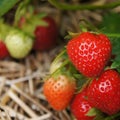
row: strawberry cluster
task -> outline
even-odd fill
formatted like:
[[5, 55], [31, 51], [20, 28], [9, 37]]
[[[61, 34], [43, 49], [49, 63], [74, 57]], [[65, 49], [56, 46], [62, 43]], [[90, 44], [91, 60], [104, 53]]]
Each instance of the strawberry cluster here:
[[[106, 35], [89, 32], [83, 32], [78, 35], [70, 40], [67, 44], [66, 48], [66, 52], [67, 58], [63, 58], [68, 60], [69, 61], [67, 65], [65, 63], [61, 65], [62, 67], [57, 67], [58, 69], [54, 71], [55, 77], [54, 75], [49, 78], [50, 79], [52, 78], [52, 83], [51, 80], [47, 80], [46, 80], [44, 84], [44, 93], [48, 101], [55, 110], [61, 110], [65, 109], [68, 105], [70, 105], [70, 109], [72, 113], [76, 118], [78, 120], [93, 120], [97, 118], [97, 114], [90, 114], [91, 110], [94, 109], [98, 110], [106, 116], [114, 115], [120, 111], [120, 74], [116, 71], [118, 70], [111, 69], [108, 63], [110, 61], [112, 52], [112, 45], [109, 38]], [[75, 93], [75, 92], [79, 86], [76, 81], [82, 81], [82, 77], [77, 77], [77, 80], [73, 80], [75, 74], [77, 74], [78, 73], [87, 79], [82, 86], [80, 90]], [[65, 79], [61, 79], [59, 78], [60, 74], [67, 76], [67, 81], [70, 79], [75, 82], [74, 86], [70, 84], [71, 82], [65, 82]], [[71, 72], [71, 67], [70, 66], [74, 67]], [[76, 73], [72, 72], [76, 70], [77, 71]], [[66, 65], [66, 67], [65, 68], [62, 66]], [[64, 106], [61, 105], [65, 102]], [[56, 72], [57, 70], [57, 74], [55, 74]], [[47, 81], [49, 81], [49, 85], [48, 83]], [[72, 91], [71, 95], [70, 91]], [[58, 107], [59, 105], [59, 109], [57, 109]], [[59, 72], [62, 71], [64, 72]], [[49, 95], [48, 93], [49, 90]], [[63, 96], [65, 97], [60, 97]]]
[[21, 17], [16, 25], [10, 25], [6, 23], [0, 19], [0, 27], [1, 25], [0, 34], [0, 59], [3, 59], [8, 57], [11, 56], [12, 58], [19, 59], [25, 58], [32, 50], [37, 51], [46, 51], [52, 49], [56, 44], [57, 40], [58, 30], [57, 25], [55, 21], [51, 16], [45, 15], [41, 17], [38, 16], [43, 13], [39, 13], [37, 14], [29, 14], [29, 16], [21, 16]]

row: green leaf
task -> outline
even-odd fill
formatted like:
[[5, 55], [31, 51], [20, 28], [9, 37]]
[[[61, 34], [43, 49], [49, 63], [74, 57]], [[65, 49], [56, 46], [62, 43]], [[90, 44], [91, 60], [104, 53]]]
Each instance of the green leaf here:
[[98, 112], [99, 111], [95, 108], [91, 108], [86, 115], [92, 117], [92, 116], [96, 116]]
[[101, 32], [105, 34], [109, 37], [112, 44], [112, 54], [116, 56], [112, 61], [112, 63], [111, 68], [114, 69], [118, 69], [116, 70], [120, 71], [120, 61], [119, 63], [120, 59], [120, 34], [119, 30], [120, 26], [119, 22], [120, 18], [120, 14], [116, 13], [112, 13], [114, 12], [106, 14], [103, 16], [103, 20], [98, 27], [99, 27], [100, 30], [101, 28]]
[[10, 10], [16, 3], [20, 1], [21, 0], [0, 0], [0, 17]]
[[21, 29], [28, 34], [34, 37], [34, 31], [37, 26], [46, 26], [47, 28], [48, 24], [48, 23], [43, 20], [42, 17], [46, 16], [44, 15], [46, 14], [41, 13], [41, 17], [40, 14], [36, 15], [31, 15], [29, 19], [27, 19], [25, 24], [23, 25]]
[[101, 28], [101, 32], [106, 34], [110, 39], [112, 44], [112, 54], [118, 55], [119, 53], [120, 55], [120, 34], [119, 30], [120, 26], [119, 19], [120, 21], [120, 14], [114, 13], [107, 13], [109, 14], [106, 14], [103, 16], [103, 20], [98, 27], [99, 27], [100, 30]]
[[105, 32], [110, 33], [119, 33], [120, 24], [119, 20], [120, 22], [120, 14], [112, 12], [113, 13], [108, 13], [103, 16], [103, 21], [100, 23], [99, 28], [102, 30], [100, 31], [107, 33]]
[[111, 65], [111, 69], [117, 69], [119, 73], [120, 71], [120, 56], [118, 54], [117, 57], [114, 59], [112, 64]]
[[105, 118], [104, 114], [102, 112], [96, 108], [91, 108], [87, 113], [86, 115], [91, 117], [94, 116], [95, 116], [94, 120], [103, 120], [103, 118]]
[[79, 73], [75, 73], [74, 75], [73, 73], [73, 77], [76, 79], [77, 85], [77, 91], [81, 90], [81, 89], [83, 86], [83, 84], [84, 86], [87, 81], [87, 78], [81, 74]]
[[112, 45], [112, 54], [116, 57], [113, 59], [112, 60], [111, 68], [113, 69], [117, 69], [120, 73], [120, 37], [113, 37], [111, 38], [110, 36], [110, 38]]
[[7, 35], [12, 28], [12, 27], [5, 23], [4, 24], [4, 20], [2, 19], [0, 19], [0, 40], [4, 41]]
[[29, 0], [25, 1], [27, 0], [25, 0], [21, 2], [18, 7], [16, 11], [15, 16], [14, 24], [17, 25], [18, 21], [20, 20], [21, 16], [25, 15], [25, 14], [27, 11], [27, 7], [26, 7], [29, 2]]
[[43, 12], [36, 15], [39, 19], [41, 19], [47, 16], [47, 13]]

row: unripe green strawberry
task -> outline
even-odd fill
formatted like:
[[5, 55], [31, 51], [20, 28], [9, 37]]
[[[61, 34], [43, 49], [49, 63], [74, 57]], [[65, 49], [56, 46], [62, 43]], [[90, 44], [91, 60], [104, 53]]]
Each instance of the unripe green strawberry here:
[[29, 36], [23, 32], [19, 30], [15, 29], [13, 30], [11, 30], [7, 36], [5, 40], [5, 43], [10, 54], [13, 58], [20, 59], [26, 57], [31, 50], [33, 45], [33, 39]]

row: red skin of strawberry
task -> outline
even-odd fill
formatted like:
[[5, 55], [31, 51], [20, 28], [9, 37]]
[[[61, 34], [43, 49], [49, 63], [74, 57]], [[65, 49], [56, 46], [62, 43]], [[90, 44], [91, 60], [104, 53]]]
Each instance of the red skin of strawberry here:
[[57, 24], [56, 23], [54, 19], [48, 16], [45, 16], [47, 17], [43, 18], [43, 20], [48, 23], [48, 26], [37, 26], [34, 32], [35, 36], [35, 40], [36, 38], [33, 49], [36, 50], [48, 50], [52, 48], [54, 47], [52, 46], [55, 46], [57, 38], [58, 32]]
[[111, 54], [111, 49], [112, 49], [110, 41], [107, 36], [106, 36], [103, 34], [99, 34], [99, 35], [88, 32], [83, 32], [78, 36], [69, 41], [67, 45], [67, 52], [70, 59], [77, 69], [84, 75], [88, 77], [94, 77], [99, 76], [102, 72], [105, 66], [110, 58]]
[[9, 53], [4, 42], [0, 40], [0, 59], [3, 59], [9, 56]]
[[22, 16], [19, 21], [18, 26], [20, 28], [22, 28], [26, 21], [26, 18]]
[[73, 114], [77, 119], [78, 120], [93, 120], [95, 116], [91, 117], [90, 116], [86, 116], [87, 113], [92, 107], [87, 99], [86, 95], [87, 97], [87, 89], [86, 88], [83, 90], [75, 96], [71, 104], [71, 111]]
[[118, 72], [114, 70], [106, 70], [97, 80], [95, 79], [93, 80], [88, 89], [88, 99], [89, 101], [92, 105], [93, 106], [110, 115], [117, 113], [119, 110], [120, 112], [120, 76]]
[[58, 78], [54, 79], [55, 78], [50, 78], [46, 81], [45, 82], [43, 87], [43, 91], [46, 98], [49, 103], [52, 107], [54, 109], [59, 111], [65, 109], [69, 104], [69, 103], [71, 100], [74, 94], [76, 86], [76, 82], [73, 80], [74, 81], [70, 80], [69, 79], [69, 78], [65, 76], [61, 75]]

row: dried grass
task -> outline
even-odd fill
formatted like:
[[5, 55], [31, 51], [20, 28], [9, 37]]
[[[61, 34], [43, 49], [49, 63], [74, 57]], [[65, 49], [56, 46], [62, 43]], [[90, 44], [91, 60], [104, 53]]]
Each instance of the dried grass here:
[[51, 119], [58, 120], [63, 116], [67, 118], [68, 118], [69, 115], [65, 112], [60, 112], [60, 113], [55, 111], [56, 115], [52, 113], [55, 110], [52, 110], [46, 100], [43, 94], [42, 86], [43, 82], [43, 78], [49, 74], [49, 68], [52, 61], [56, 54], [60, 49], [60, 47], [58, 47], [48, 52], [36, 52], [36, 55], [31, 54], [21, 61], [9, 60], [0, 61], [0, 70], [1, 68], [0, 75], [1, 73], [0, 82], [0, 119], [3, 120], [13, 120], [11, 119], [20, 120], [47, 120]]

